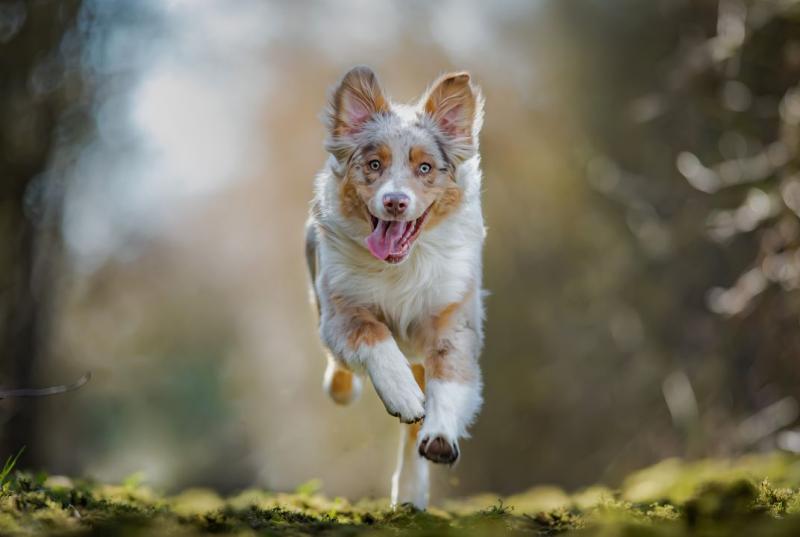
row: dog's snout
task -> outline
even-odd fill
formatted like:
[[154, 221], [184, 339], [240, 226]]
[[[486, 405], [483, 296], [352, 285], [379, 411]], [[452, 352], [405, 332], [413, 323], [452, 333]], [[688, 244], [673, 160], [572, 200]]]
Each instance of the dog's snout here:
[[402, 215], [406, 210], [410, 203], [410, 197], [401, 192], [392, 192], [384, 195], [382, 199], [384, 207], [388, 213], [394, 216]]

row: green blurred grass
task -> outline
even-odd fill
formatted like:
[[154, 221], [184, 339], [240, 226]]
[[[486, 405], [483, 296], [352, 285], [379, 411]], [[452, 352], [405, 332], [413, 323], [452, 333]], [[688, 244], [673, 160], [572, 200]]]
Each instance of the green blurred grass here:
[[535, 487], [523, 493], [503, 498], [488, 494], [444, 502], [423, 513], [407, 507], [391, 511], [385, 499], [363, 500], [353, 503], [341, 498], [330, 499], [318, 493], [318, 481], [298, 488], [294, 493], [279, 493], [250, 489], [225, 499], [208, 489], [190, 489], [175, 495], [162, 495], [133, 478], [115, 486], [68, 478], [17, 472], [0, 499], [0, 535], [265, 535], [288, 536], [315, 535], [474, 535], [479, 536], [576, 534], [598, 536], [758, 535], [785, 536], [800, 534], [800, 458], [778, 453], [734, 459], [714, 459], [692, 462], [671, 459], [630, 475], [617, 491], [598, 485], [570, 494], [554, 487]]

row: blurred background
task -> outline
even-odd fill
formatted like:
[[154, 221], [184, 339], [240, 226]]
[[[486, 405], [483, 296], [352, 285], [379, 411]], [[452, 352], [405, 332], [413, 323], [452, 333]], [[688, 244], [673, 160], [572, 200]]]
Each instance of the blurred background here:
[[324, 363], [308, 298], [301, 239], [314, 175], [325, 160], [320, 112], [331, 84], [354, 63], [373, 66], [393, 99], [410, 102], [437, 75], [449, 69], [469, 69], [488, 99], [482, 142], [488, 239], [485, 254], [488, 319], [483, 365], [486, 404], [456, 469], [435, 469], [437, 494], [514, 493], [545, 482], [573, 489], [598, 481], [613, 486], [627, 473], [667, 457], [724, 456], [772, 450], [800, 451], [800, 220], [800, 2], [793, 0], [583, 0], [396, 2], [272, 2], [257, 0], [6, 0], [0, 3], [0, 387], [31, 387], [65, 383], [91, 370], [95, 378], [78, 392], [46, 399], [0, 400], [0, 457], [27, 446], [22, 466], [113, 481], [137, 472], [146, 483], [170, 490], [201, 484], [227, 492], [252, 485], [287, 491], [315, 477], [328, 495], [386, 496], [399, 429], [370, 388], [353, 408], [335, 407], [320, 391]]

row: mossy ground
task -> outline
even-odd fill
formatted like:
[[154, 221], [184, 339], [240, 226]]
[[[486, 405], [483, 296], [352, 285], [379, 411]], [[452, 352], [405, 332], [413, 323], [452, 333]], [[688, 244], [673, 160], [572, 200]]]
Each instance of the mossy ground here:
[[424, 513], [408, 508], [390, 510], [385, 500], [363, 500], [354, 504], [342, 499], [328, 499], [314, 492], [314, 487], [305, 487], [290, 495], [250, 489], [225, 499], [208, 490], [193, 489], [174, 496], [162, 496], [134, 481], [118, 486], [19, 473], [7, 484], [0, 500], [0, 535], [269, 535], [282, 536], [319, 535], [341, 536], [382, 535], [473, 535], [478, 536], [575, 534], [597, 536], [675, 536], [688, 534], [702, 536], [791, 536], [800, 535], [800, 458], [775, 454], [730, 460], [710, 460], [688, 463], [672, 459], [631, 475], [617, 491], [596, 485], [570, 495], [555, 487], [536, 487], [522, 494], [501, 498], [489, 494], [445, 501]]

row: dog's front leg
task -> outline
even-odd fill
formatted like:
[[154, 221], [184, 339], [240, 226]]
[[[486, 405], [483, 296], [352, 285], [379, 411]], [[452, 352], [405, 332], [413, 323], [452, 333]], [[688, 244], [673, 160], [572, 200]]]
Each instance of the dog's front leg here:
[[406, 358], [400, 350], [387, 326], [381, 322], [367, 308], [334, 303], [329, 305], [322, 312], [320, 328], [322, 340], [335, 356], [349, 367], [356, 370], [366, 370], [378, 394], [389, 413], [406, 423], [415, 423], [424, 417], [424, 395], [414, 378], [412, 371]]
[[482, 404], [482, 382], [478, 361], [482, 340], [478, 302], [462, 305], [445, 323], [439, 322], [433, 338], [425, 360], [426, 384], [425, 419], [418, 436], [417, 444], [419, 454], [436, 463], [454, 464], [459, 456], [458, 439], [468, 436], [467, 428], [472, 423]]

